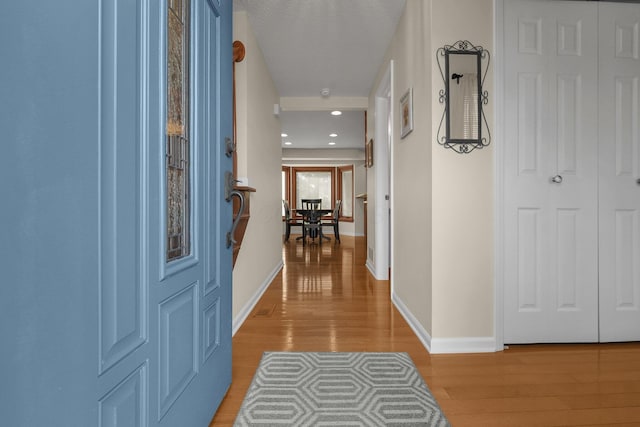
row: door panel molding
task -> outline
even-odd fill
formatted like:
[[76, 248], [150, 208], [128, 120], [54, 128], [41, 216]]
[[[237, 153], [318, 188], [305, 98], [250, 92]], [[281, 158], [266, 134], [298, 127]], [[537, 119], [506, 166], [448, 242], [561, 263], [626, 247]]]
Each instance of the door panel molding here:
[[[542, 106], [541, 98], [542, 96], [542, 77], [540, 73], [519, 73], [518, 78], [518, 91], [521, 94], [517, 117], [518, 123], [518, 128], [520, 133], [517, 139], [518, 147], [518, 155], [519, 175], [525, 175], [532, 174], [537, 175], [539, 172], [539, 166], [541, 159], [540, 149], [542, 134], [541, 110]], [[530, 101], [525, 103], [525, 99]]]
[[145, 362], [134, 371], [99, 400], [98, 406], [98, 411], [99, 427], [116, 427], [133, 425], [138, 426], [147, 426], [148, 386], [147, 380], [148, 370], [148, 364]]
[[164, 300], [158, 306], [159, 345], [158, 350], [159, 370], [158, 374], [159, 380], [159, 406], [158, 421], [164, 416], [198, 373], [198, 348], [199, 344], [198, 299], [199, 288], [198, 283], [193, 283], [184, 289]]
[[221, 303], [220, 298], [216, 298], [209, 306], [204, 309], [202, 319], [203, 317], [203, 325], [202, 329], [203, 333], [202, 342], [202, 355], [203, 365], [208, 360], [219, 347], [221, 343]]
[[557, 301], [557, 309], [560, 311], [571, 311], [580, 309], [580, 297], [578, 287], [579, 266], [577, 258], [579, 242], [579, 233], [578, 228], [580, 209], [558, 209], [556, 212], [557, 233], [556, 240], [557, 265], [558, 273], [556, 277]]
[[578, 160], [577, 156], [580, 149], [579, 145], [582, 138], [582, 134], [581, 130], [584, 125], [580, 106], [581, 100], [581, 95], [583, 92], [581, 75], [576, 74], [569, 75], [559, 75], [557, 83], [558, 91], [558, 173], [565, 174], [576, 174], [578, 169]]
[[147, 303], [146, 263], [141, 255], [146, 238], [145, 200], [146, 176], [142, 173], [147, 144], [143, 131], [145, 120], [146, 102], [144, 78], [148, 71], [146, 58], [140, 53], [145, 51], [146, 36], [143, 32], [147, 4], [143, 1], [100, 1], [99, 61], [100, 65], [100, 107], [99, 134], [101, 151], [100, 156], [100, 202], [99, 239], [100, 251], [99, 352], [98, 373], [102, 374], [144, 344], [148, 337], [146, 326]]
[[[221, 63], [201, 60], [199, 71], [202, 77], [202, 90], [195, 94], [195, 101], [201, 106], [200, 113], [196, 118], [201, 125], [197, 125], [197, 129], [201, 132], [204, 141], [213, 141], [224, 140], [225, 135], [219, 129], [218, 123], [206, 119], [215, 116], [221, 113], [219, 105], [208, 102], [209, 99], [215, 99], [221, 95], [216, 85], [218, 76], [222, 74]], [[222, 186], [217, 172], [220, 167], [217, 163], [221, 154], [221, 147], [207, 142], [202, 148], [204, 154], [203, 160], [207, 174], [203, 184], [204, 198], [203, 206], [204, 210], [204, 217], [207, 224], [216, 224], [224, 221], [220, 215], [220, 204], [223, 199]], [[202, 25], [206, 40], [216, 40], [216, 44], [220, 44], [218, 35], [223, 30], [221, 26], [219, 7], [207, 7], [202, 19]], [[205, 269], [204, 296], [210, 296], [222, 286], [219, 276], [221, 265], [214, 261], [205, 263]], [[209, 233], [204, 235], [205, 259], [210, 260], [220, 260], [219, 236], [225, 233], [220, 229], [211, 229]], [[215, 50], [220, 52], [221, 46], [216, 45]]]

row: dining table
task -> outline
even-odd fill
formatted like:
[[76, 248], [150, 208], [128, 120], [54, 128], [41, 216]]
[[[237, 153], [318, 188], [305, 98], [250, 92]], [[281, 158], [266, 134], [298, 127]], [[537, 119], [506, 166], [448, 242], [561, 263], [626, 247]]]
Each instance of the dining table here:
[[[317, 235], [313, 233], [310, 237], [314, 238], [319, 237], [322, 243], [322, 239], [331, 240], [329, 237], [323, 234], [321, 221], [322, 217], [328, 215], [332, 214], [333, 210], [331, 209], [295, 209], [294, 211], [296, 215], [299, 215], [303, 217], [303, 228], [307, 224], [316, 225]], [[297, 238], [297, 240], [305, 239], [306, 235], [305, 231], [303, 229], [303, 235]], [[314, 232], [313, 228], [311, 231]]]

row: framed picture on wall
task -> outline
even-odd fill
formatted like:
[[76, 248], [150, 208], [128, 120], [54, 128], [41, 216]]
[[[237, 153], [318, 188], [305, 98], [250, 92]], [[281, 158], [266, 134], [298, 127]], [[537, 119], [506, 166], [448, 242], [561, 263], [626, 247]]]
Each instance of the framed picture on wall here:
[[413, 129], [413, 109], [412, 88], [409, 88], [405, 93], [400, 99], [401, 111], [401, 138], [405, 138]]
[[366, 143], [365, 148], [365, 165], [368, 169], [369, 168], [373, 166], [373, 139], [371, 139]]

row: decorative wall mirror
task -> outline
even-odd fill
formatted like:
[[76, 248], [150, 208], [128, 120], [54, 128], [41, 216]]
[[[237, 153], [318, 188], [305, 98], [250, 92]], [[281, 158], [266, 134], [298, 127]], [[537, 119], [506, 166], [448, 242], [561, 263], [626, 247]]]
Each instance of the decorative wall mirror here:
[[490, 134], [482, 106], [488, 103], [488, 92], [482, 88], [488, 70], [490, 58], [489, 52], [480, 46], [475, 46], [466, 40], [457, 42], [451, 46], [447, 45], [437, 50], [436, 57], [445, 87], [439, 94], [439, 102], [445, 106], [438, 130], [437, 137], [438, 143], [459, 153], [468, 153], [477, 148], [480, 149], [490, 144]]

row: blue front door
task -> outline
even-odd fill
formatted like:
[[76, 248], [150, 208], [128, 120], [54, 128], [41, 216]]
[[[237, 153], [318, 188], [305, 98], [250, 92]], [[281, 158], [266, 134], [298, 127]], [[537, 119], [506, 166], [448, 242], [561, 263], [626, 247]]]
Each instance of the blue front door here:
[[207, 426], [231, 381], [231, 250], [226, 247], [226, 232], [231, 224], [231, 206], [224, 197], [224, 173], [233, 167], [224, 150], [224, 138], [232, 136], [231, 0], [70, 0], [62, 2], [27, 0], [6, 4], [1, 15], [0, 119], [4, 165], [0, 169], [2, 244], [0, 271], [0, 412], [3, 426]]

